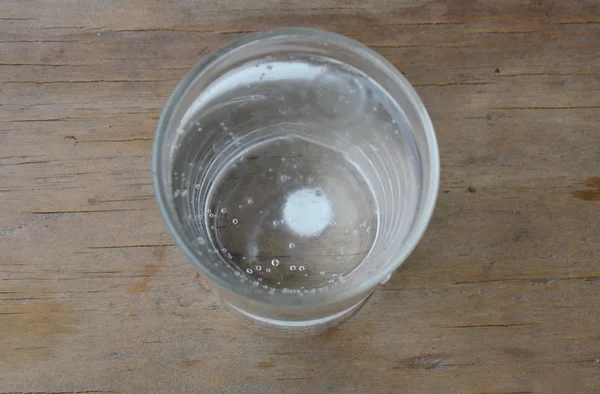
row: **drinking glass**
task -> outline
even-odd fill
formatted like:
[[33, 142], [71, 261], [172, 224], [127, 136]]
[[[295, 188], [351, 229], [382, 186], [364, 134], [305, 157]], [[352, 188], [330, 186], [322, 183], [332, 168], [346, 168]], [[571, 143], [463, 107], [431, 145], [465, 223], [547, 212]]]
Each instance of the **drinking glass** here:
[[207, 56], [182, 79], [168, 100], [157, 127], [152, 164], [155, 193], [162, 215], [173, 237], [225, 305], [260, 326], [292, 332], [321, 330], [350, 315], [409, 255], [423, 235], [433, 212], [439, 185], [439, 156], [433, 125], [415, 90], [397, 69], [377, 53], [347, 37], [315, 29], [288, 28], [249, 34]]

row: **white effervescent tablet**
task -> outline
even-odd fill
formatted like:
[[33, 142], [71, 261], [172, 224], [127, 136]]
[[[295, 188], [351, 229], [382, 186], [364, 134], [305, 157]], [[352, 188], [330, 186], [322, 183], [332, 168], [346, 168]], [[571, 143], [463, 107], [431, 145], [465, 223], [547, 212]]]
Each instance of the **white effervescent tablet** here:
[[283, 212], [283, 219], [288, 228], [298, 235], [304, 237], [313, 237], [318, 235], [331, 223], [333, 214], [330, 202], [322, 189], [318, 188], [305, 188], [296, 191], [288, 195]]

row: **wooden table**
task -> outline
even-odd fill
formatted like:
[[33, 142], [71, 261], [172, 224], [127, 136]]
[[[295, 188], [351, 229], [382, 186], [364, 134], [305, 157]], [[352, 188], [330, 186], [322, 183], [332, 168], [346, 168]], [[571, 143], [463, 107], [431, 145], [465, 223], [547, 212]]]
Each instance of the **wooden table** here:
[[[373, 0], [253, 0], [37, 1], [3, 0], [0, 9], [0, 391], [59, 393], [492, 393], [600, 393], [600, 1]], [[396, 65], [417, 88], [437, 128], [442, 164], [441, 189], [434, 218], [419, 248], [353, 319], [320, 337], [276, 338], [251, 330], [218, 303], [168, 235], [153, 198], [150, 167], [151, 147], [158, 116], [175, 84], [200, 57], [246, 32], [291, 25], [326, 28], [352, 37], [374, 48]]]

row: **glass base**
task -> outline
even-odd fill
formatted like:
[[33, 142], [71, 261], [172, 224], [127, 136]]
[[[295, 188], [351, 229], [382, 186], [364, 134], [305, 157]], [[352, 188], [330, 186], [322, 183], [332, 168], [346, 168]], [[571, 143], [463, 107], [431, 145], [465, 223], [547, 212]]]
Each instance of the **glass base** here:
[[220, 298], [222, 303], [237, 315], [241, 315], [254, 326], [260, 328], [281, 333], [298, 334], [302, 333], [307, 334], [317, 334], [338, 324], [358, 311], [370, 296], [369, 295], [356, 304], [344, 310], [329, 316], [321, 318], [309, 320], [278, 320], [255, 315], [247, 312], [233, 305], [223, 298]]

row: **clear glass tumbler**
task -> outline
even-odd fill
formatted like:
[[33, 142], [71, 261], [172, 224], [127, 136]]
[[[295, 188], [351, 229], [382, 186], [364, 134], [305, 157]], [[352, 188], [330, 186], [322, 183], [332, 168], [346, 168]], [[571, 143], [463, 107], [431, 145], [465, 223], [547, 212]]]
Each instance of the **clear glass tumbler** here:
[[350, 315], [406, 258], [416, 246], [426, 228], [434, 209], [439, 183], [439, 156], [433, 125], [419, 97], [407, 80], [385, 58], [354, 40], [325, 31], [293, 28], [250, 34], [207, 56], [183, 78], [172, 94], [159, 120], [153, 153], [153, 177], [158, 205], [173, 237], [225, 304], [260, 326], [292, 331], [318, 331]]

